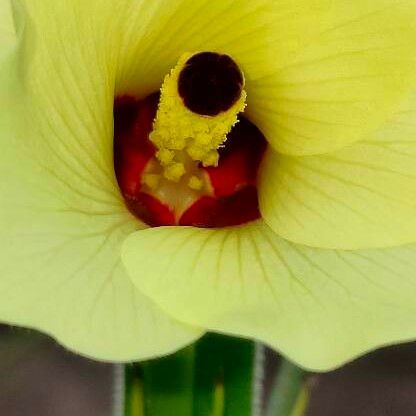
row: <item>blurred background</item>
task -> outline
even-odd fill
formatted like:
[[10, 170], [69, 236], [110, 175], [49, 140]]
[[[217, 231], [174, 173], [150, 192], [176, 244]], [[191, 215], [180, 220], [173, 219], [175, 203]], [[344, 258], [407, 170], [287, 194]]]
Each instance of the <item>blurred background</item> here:
[[[0, 416], [111, 416], [112, 402], [112, 378], [114, 370], [113, 366], [92, 361], [72, 354], [61, 347], [48, 337], [28, 330], [0, 326]], [[309, 376], [312, 394], [307, 416], [416, 416], [416, 344], [405, 344], [376, 351], [349, 364], [338, 370], [325, 374], [313, 374]], [[268, 350], [266, 364], [271, 375], [279, 365], [279, 357]]]

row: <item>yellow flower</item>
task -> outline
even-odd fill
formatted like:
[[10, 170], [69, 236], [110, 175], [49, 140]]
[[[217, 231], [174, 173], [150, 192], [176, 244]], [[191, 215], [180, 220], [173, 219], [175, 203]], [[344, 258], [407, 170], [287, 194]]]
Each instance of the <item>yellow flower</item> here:
[[[25, 0], [10, 6], [9, 1], [0, 0], [0, 129], [2, 144], [0, 155], [0, 271], [0, 320], [49, 332], [72, 350], [106, 360], [132, 360], [169, 353], [193, 341], [203, 332], [199, 328], [261, 340], [307, 368], [328, 369], [379, 345], [415, 338], [416, 232], [416, 98], [410, 94], [415, 86], [416, 3], [412, 0], [200, 0], [90, 0]], [[269, 144], [258, 182], [261, 219], [239, 226], [211, 229], [188, 227], [150, 228], [127, 212], [113, 169], [113, 98], [126, 94], [143, 98], [160, 89], [164, 78], [186, 51], [214, 51], [232, 56], [244, 73], [247, 96], [246, 117], [261, 130]], [[196, 177], [190, 181], [196, 190], [201, 186]], [[156, 177], [150, 176], [147, 183], [157, 187]]]

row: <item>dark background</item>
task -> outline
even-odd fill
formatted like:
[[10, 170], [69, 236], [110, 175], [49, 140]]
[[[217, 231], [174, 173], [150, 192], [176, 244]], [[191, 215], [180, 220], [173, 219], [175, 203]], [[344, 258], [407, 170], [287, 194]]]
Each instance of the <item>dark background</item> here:
[[[112, 402], [112, 377], [115, 368], [110, 365], [99, 363], [76, 356], [68, 352], [47, 337], [27, 330], [0, 327], [0, 416], [111, 416]], [[312, 390], [312, 398], [307, 416], [416, 416], [416, 344], [406, 344], [377, 351], [355, 361], [338, 370], [322, 375], [310, 375]], [[269, 352], [267, 363], [270, 373], [278, 366], [278, 358]]]

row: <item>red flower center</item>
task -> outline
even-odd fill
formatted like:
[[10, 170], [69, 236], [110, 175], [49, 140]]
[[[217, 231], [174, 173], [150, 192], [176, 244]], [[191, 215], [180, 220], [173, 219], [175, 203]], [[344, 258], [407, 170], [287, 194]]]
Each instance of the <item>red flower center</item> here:
[[128, 208], [136, 217], [151, 226], [184, 225], [209, 228], [239, 225], [258, 219], [260, 215], [258, 204], [257, 185], [257, 174], [266, 146], [266, 140], [259, 130], [244, 117], [240, 117], [240, 122], [234, 126], [228, 136], [224, 147], [219, 150], [220, 155], [218, 167], [204, 167], [200, 164], [197, 168], [205, 178], [206, 186], [199, 192], [188, 189], [188, 193], [182, 189], [174, 189], [175, 183], [172, 183], [173, 190], [153, 192], [144, 182], [143, 178], [152, 166], [158, 163], [155, 155], [156, 149], [149, 139], [159, 100], [159, 94], [155, 93], [140, 101], [128, 96], [116, 98], [114, 108], [114, 160], [115, 172], [121, 192]]

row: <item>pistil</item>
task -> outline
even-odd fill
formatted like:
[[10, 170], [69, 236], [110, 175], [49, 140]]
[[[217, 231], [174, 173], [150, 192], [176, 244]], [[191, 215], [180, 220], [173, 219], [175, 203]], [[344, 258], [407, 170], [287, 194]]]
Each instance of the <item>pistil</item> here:
[[[179, 182], [188, 170], [193, 170], [200, 163], [205, 167], [218, 165], [219, 156], [218, 149], [225, 144], [227, 135], [238, 120], [237, 115], [245, 109], [246, 94], [244, 90], [244, 78], [236, 63], [228, 56], [210, 52], [204, 52], [195, 54], [184, 54], [179, 60], [178, 64], [165, 78], [161, 91], [161, 95], [157, 113], [150, 139], [157, 149], [156, 156], [163, 168], [163, 176], [170, 181]], [[191, 188], [197, 188], [202, 186], [201, 180], [198, 176], [192, 175], [187, 182]]]

